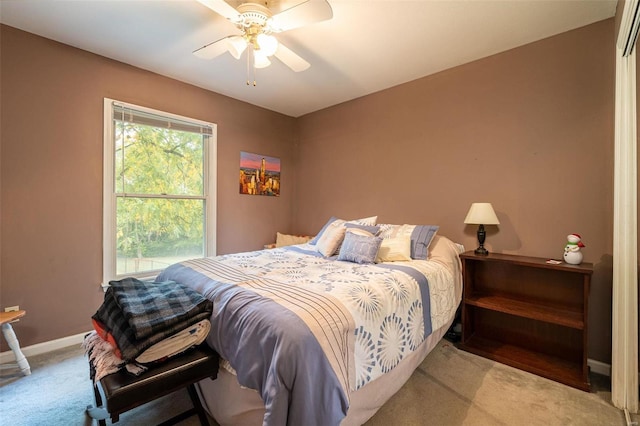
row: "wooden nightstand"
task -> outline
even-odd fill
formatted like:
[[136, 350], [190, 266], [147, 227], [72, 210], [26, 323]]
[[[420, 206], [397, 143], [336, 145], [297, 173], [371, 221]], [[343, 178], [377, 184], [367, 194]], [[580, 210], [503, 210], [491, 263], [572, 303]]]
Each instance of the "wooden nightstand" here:
[[589, 290], [593, 267], [591, 263], [551, 265], [541, 258], [489, 253], [485, 256], [476, 255], [471, 251], [461, 255], [464, 271], [464, 288], [462, 308], [462, 337], [459, 347], [464, 350], [586, 391], [590, 389], [587, 361], [587, 328]]

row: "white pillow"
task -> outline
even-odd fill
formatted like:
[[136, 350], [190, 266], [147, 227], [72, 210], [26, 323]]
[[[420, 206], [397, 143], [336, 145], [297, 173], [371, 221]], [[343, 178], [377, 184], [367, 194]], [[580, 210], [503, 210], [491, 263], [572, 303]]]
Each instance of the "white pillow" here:
[[411, 259], [417, 259], [424, 260], [428, 259], [428, 248], [433, 238], [439, 229], [439, 225], [410, 225], [406, 224], [402, 225], [384, 224], [378, 225], [380, 229], [377, 235], [385, 239], [406, 236], [410, 237], [411, 241]]
[[321, 237], [327, 228], [329, 226], [336, 223], [336, 222], [341, 224], [350, 223], [366, 226], [374, 226], [377, 220], [377, 216], [372, 216], [370, 217], [346, 221], [342, 219], [339, 219], [334, 216], [332, 216], [325, 224], [314, 238], [309, 241], [310, 244], [315, 245]]
[[358, 228], [346, 228], [346, 232], [348, 233], [352, 233], [358, 235], [369, 237], [373, 237], [375, 235], [374, 234], [364, 229]]
[[318, 240], [316, 244], [316, 250], [324, 256], [327, 257], [334, 255], [344, 238], [346, 229], [344, 226], [344, 222], [335, 221], [328, 226]]
[[376, 258], [376, 263], [384, 262], [403, 261], [408, 261], [412, 260], [410, 255], [411, 253], [411, 236], [403, 235], [398, 237], [383, 239]]
[[361, 225], [372, 226], [376, 225], [377, 220], [377, 216], [370, 216], [372, 217], [363, 218], [349, 221], [347, 222], [359, 224]]
[[313, 237], [309, 236], [303, 236], [283, 234], [277, 232], [276, 247], [282, 247], [291, 245], [302, 244], [307, 242]]

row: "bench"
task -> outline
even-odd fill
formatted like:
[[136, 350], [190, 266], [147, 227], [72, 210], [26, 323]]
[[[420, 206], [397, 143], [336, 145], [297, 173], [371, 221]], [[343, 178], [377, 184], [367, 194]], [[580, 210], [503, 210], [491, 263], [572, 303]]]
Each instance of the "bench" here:
[[94, 384], [94, 391], [96, 407], [87, 406], [87, 415], [99, 421], [100, 426], [106, 426], [105, 419], [110, 417], [112, 423], [118, 422], [120, 414], [178, 390], [186, 387], [194, 407], [177, 415], [161, 424], [172, 425], [194, 415], [198, 415], [201, 425], [209, 425], [207, 417], [194, 386], [196, 382], [208, 378], [216, 379], [219, 361], [217, 353], [204, 344], [195, 348], [190, 350], [184, 354], [152, 367], [141, 375], [135, 376], [123, 371], [108, 375]]

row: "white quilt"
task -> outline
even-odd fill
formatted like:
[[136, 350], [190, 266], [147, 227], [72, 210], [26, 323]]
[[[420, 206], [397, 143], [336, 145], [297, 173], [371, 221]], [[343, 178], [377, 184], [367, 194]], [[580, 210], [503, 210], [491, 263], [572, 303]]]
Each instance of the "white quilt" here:
[[[420, 345], [424, 339], [423, 307], [419, 284], [406, 272], [369, 265], [363, 265], [308, 255], [296, 250], [315, 251], [314, 246], [304, 243], [295, 249], [283, 248], [219, 256], [215, 260], [250, 276], [266, 279], [327, 293], [341, 301], [351, 314], [355, 323], [355, 348], [353, 358], [355, 376], [350, 379], [349, 388], [355, 390], [394, 368], [401, 360]], [[459, 283], [460, 269], [456, 245], [443, 237], [436, 237], [432, 245], [429, 260], [417, 260], [406, 262], [394, 262], [394, 264], [411, 267], [426, 276], [428, 280], [432, 329], [440, 328], [453, 314], [460, 300]]]

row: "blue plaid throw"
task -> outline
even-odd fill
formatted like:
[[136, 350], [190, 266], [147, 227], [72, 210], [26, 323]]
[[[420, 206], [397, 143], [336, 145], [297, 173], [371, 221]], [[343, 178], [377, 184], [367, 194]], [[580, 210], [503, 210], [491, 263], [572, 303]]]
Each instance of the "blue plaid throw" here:
[[111, 281], [105, 295], [104, 302], [93, 317], [105, 326], [115, 339], [124, 360], [131, 361], [154, 344], [204, 319], [208, 319], [213, 309], [213, 303], [188, 287], [171, 281], [158, 283], [143, 282], [134, 278], [126, 278], [120, 281]]

